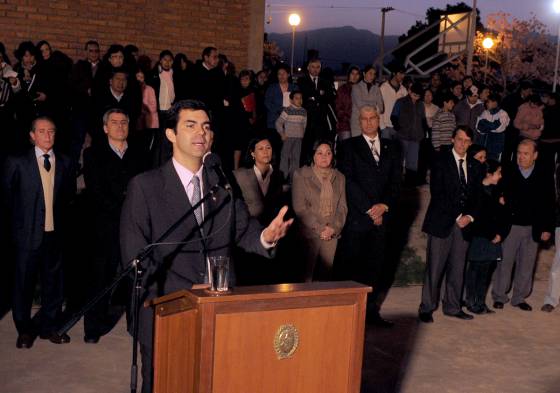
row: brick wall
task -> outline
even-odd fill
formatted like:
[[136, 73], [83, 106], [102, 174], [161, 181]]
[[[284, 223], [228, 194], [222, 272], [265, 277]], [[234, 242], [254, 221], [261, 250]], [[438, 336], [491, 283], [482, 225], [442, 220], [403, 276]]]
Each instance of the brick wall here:
[[133, 44], [139, 47], [141, 54], [146, 54], [156, 61], [161, 50], [170, 49], [174, 52], [184, 52], [191, 60], [198, 59], [204, 46], [215, 46], [237, 65], [238, 70], [247, 66], [258, 68], [262, 54], [262, 38], [255, 39], [255, 34], [263, 36], [264, 0], [172, 0], [168, 1], [136, 0], [105, 1], [100, 0], [0, 0], [0, 39], [6, 46], [10, 58], [14, 61], [13, 51], [21, 41], [28, 40], [35, 42], [44, 39], [50, 42], [53, 48], [63, 51], [75, 60], [84, 56], [82, 45], [91, 38], [100, 42], [103, 52], [111, 43]]

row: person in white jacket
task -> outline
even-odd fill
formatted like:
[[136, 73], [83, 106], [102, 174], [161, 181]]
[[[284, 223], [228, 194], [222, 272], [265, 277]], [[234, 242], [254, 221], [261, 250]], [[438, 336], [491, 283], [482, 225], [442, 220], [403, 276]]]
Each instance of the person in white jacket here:
[[381, 84], [380, 89], [384, 105], [384, 111], [380, 119], [381, 136], [384, 138], [392, 139], [396, 138], [396, 132], [391, 121], [391, 114], [396, 101], [400, 98], [404, 97], [409, 93], [402, 83], [405, 76], [405, 70], [401, 68], [394, 72], [391, 79]]
[[476, 125], [476, 135], [475, 140], [477, 144], [484, 146], [487, 150], [487, 155], [489, 159], [500, 160], [504, 147], [505, 136], [504, 132], [510, 123], [510, 119], [507, 113], [499, 107], [500, 99], [497, 94], [493, 93], [489, 95], [485, 105], [487, 109], [478, 117]]

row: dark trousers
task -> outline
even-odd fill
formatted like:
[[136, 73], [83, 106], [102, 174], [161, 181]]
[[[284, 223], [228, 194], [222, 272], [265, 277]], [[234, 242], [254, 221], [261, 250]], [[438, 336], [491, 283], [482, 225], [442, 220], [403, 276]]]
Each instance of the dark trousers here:
[[[54, 232], [45, 232], [40, 247], [36, 250], [28, 250], [22, 249], [16, 250], [16, 260], [14, 290], [12, 311], [15, 324], [19, 334], [35, 334], [48, 335], [56, 331], [62, 309], [63, 299], [63, 284], [61, 250]], [[38, 274], [40, 278], [41, 290], [41, 309], [31, 321], [31, 311]]]
[[142, 365], [141, 364], [142, 386], [141, 393], [152, 393], [153, 387], [153, 349], [151, 346], [140, 344], [140, 349]]
[[423, 287], [422, 292], [422, 301], [419, 311], [425, 313], [431, 313], [438, 307], [440, 295], [440, 288], [444, 274], [445, 276], [445, 292], [442, 304], [444, 313], [449, 314], [455, 314], [461, 311], [461, 299], [466, 258], [466, 254], [468, 247], [468, 243], [463, 239], [461, 229], [454, 224], [451, 234], [445, 238], [439, 238], [431, 235], [428, 237], [427, 254], [427, 262]]
[[492, 274], [496, 266], [496, 260], [491, 260], [489, 261], [469, 261], [465, 277], [466, 297], [466, 302], [468, 307], [476, 311], [483, 311], [486, 305], [485, 302]]
[[386, 229], [383, 225], [367, 231], [359, 232], [346, 229], [342, 231], [342, 236], [338, 243], [333, 270], [334, 277], [339, 280], [353, 280], [373, 287], [373, 292], [369, 294], [367, 307], [369, 313], [378, 313], [382, 305], [393, 282], [396, 268], [395, 264], [388, 262], [385, 257]]

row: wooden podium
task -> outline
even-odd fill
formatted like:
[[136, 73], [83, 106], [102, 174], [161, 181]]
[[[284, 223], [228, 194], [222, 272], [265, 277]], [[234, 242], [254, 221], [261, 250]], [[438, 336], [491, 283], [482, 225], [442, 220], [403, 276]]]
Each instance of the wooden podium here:
[[287, 284], [235, 288], [227, 295], [213, 296], [204, 289], [184, 290], [155, 299], [150, 303], [155, 310], [154, 355], [154, 393], [161, 393], [335, 393], [358, 393], [360, 389], [364, 334], [366, 297], [371, 288], [354, 282], [320, 282], [304, 284]]

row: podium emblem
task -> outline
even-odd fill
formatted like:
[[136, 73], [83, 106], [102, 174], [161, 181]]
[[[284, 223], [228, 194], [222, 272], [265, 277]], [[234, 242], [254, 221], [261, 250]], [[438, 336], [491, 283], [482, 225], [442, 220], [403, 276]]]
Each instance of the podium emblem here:
[[280, 326], [277, 331], [274, 340], [274, 348], [278, 359], [284, 359], [292, 357], [296, 350], [298, 346], [299, 342], [299, 334], [297, 328], [293, 325], [289, 324], [285, 324]]

